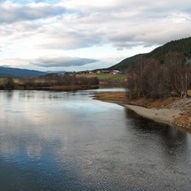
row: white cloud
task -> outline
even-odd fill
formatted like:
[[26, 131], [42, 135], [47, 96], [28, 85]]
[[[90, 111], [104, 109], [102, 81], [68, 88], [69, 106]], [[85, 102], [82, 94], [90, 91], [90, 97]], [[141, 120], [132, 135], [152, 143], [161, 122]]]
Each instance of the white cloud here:
[[[134, 47], [142, 46], [142, 51], [148, 50], [144, 47], [151, 47], [160, 45], [171, 40], [187, 37], [191, 35], [191, 5], [189, 0], [168, 0], [157, 1], [149, 0], [100, 0], [96, 1], [78, 0], [65, 0], [53, 2], [48, 1], [44, 2], [42, 1], [36, 2], [31, 0], [24, 4], [19, 1], [14, 3], [10, 1], [0, 1], [0, 51], [1, 59], [12, 59], [17, 58], [31, 60], [38, 59], [39, 57], [46, 58], [50, 56], [57, 58], [64, 57], [81, 57], [81, 55], [75, 55], [76, 50], [84, 50], [83, 56], [87, 52], [87, 48], [99, 52], [102, 46], [108, 45], [118, 50], [118, 56], [124, 55], [124, 50], [126, 50], [128, 56]], [[106, 57], [112, 57], [112, 53], [116, 55], [116, 51], [112, 50], [109, 54], [106, 50]], [[94, 60], [104, 56], [102, 52], [100, 57], [96, 52]], [[87, 58], [90, 58], [87, 53]]]

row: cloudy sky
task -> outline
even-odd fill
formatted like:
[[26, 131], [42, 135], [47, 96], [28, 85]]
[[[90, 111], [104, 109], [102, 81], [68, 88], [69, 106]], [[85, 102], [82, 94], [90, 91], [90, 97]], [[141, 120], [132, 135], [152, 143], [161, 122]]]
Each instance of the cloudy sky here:
[[57, 71], [61, 70], [72, 71], [76, 71], [110, 66], [120, 61], [125, 58], [139, 53], [148, 52], [170, 40], [178, 39], [191, 36], [191, 4], [190, 0], [162, 0], [158, 1], [150, 0], [96, 0], [94, 1], [88, 0], [0, 0], [0, 65], [5, 66], [40, 70], [45, 71]]

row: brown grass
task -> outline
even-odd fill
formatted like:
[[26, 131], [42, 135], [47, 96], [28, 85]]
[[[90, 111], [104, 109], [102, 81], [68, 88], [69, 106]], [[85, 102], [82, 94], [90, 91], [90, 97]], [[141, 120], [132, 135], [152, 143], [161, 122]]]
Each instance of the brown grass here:
[[175, 119], [173, 123], [174, 123], [174, 125], [178, 127], [187, 128], [191, 129], [191, 117], [186, 114], [182, 113], [184, 114], [182, 114], [177, 118]]
[[126, 92], [104, 92], [102, 93], [96, 93], [94, 96], [94, 98], [99, 100], [106, 101], [118, 102], [127, 103], [128, 101], [126, 94]]
[[131, 99], [127, 98], [127, 93], [125, 92], [106, 92], [102, 93], [96, 93], [94, 97], [99, 100], [108, 101], [125, 103], [128, 104], [141, 106], [149, 108], [168, 108], [169, 105], [180, 98], [171, 97], [163, 99], [153, 99], [147, 98]]
[[[156, 100], [144, 98], [136, 99], [128, 99], [125, 92], [105, 92], [103, 93], [96, 93], [96, 96], [95, 94], [94, 98], [99, 100], [112, 102], [124, 104], [128, 104], [141, 106], [149, 108], [155, 108], [160, 109], [165, 108], [170, 109], [172, 103], [178, 100], [182, 99], [183, 98], [171, 97], [163, 99], [158, 99]], [[184, 110], [184, 112], [180, 114], [180, 116], [176, 118], [173, 122], [173, 125], [179, 129], [183, 131], [189, 131], [190, 134], [191, 132], [191, 108], [187, 110]]]

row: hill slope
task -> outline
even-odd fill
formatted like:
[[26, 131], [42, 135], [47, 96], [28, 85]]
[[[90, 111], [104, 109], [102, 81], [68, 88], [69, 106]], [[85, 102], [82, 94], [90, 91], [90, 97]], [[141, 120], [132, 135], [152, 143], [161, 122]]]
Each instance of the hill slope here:
[[127, 58], [123, 60], [119, 63], [107, 69], [114, 69], [123, 70], [127, 68], [129, 64], [130, 64], [134, 63], [139, 56], [143, 55], [144, 54], [140, 54], [130, 57]]
[[34, 70], [30, 70], [24, 69], [14, 68], [0, 67], [0, 77], [5, 77], [9, 76], [16, 77], [21, 77], [38, 76], [45, 75], [48, 73]]
[[191, 58], [191, 37], [187, 38], [186, 38], [169, 42], [162, 46], [155, 49], [149, 53], [136, 55], [125, 59], [123, 60], [119, 63], [109, 68], [110, 69], [115, 69], [122, 70], [126, 69], [129, 65], [133, 64], [139, 56], [143, 56], [147, 58], [154, 58], [160, 61], [160, 63], [164, 63], [164, 59], [166, 54], [170, 52], [176, 52], [180, 53], [186, 58]]

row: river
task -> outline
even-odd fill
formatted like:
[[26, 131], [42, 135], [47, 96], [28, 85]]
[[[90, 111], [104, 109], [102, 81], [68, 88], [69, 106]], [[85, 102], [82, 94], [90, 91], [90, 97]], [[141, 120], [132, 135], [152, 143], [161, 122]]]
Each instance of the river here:
[[[132, 112], [116, 104], [93, 100], [91, 96], [96, 91], [107, 91], [105, 90], [85, 90], [87, 91], [69, 92], [27, 91], [0, 91], [0, 190], [5, 191], [105, 191], [137, 191], [141, 190], [152, 191], [191, 190], [191, 135], [185, 132], [141, 118]], [[114, 89], [111, 91], [118, 91]]]

